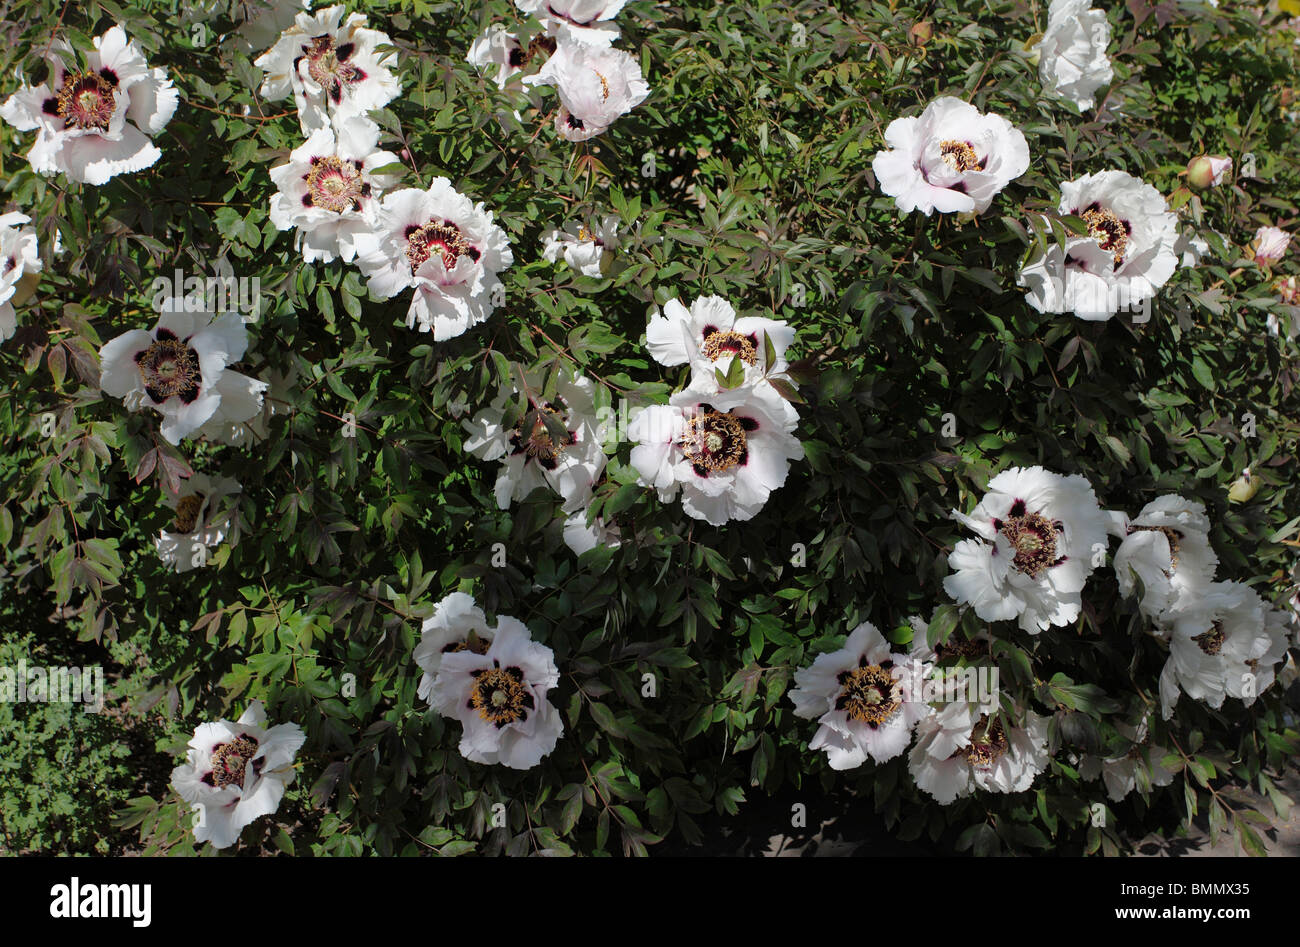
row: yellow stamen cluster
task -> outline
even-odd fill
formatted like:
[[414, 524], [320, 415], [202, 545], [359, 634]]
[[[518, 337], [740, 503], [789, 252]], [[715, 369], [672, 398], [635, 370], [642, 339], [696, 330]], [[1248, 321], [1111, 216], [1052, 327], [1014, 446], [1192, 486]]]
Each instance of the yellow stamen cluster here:
[[990, 767], [1007, 752], [1009, 744], [1000, 719], [990, 724], [988, 717], [984, 714], [972, 730], [970, 745], [956, 752], [965, 757], [971, 765], [981, 768]]
[[257, 753], [258, 741], [249, 735], [243, 734], [228, 742], [217, 745], [212, 752], [212, 784], [217, 788], [223, 788], [230, 785], [236, 785], [242, 789], [247, 762]]
[[689, 418], [681, 444], [682, 452], [693, 465], [715, 472], [725, 471], [737, 465], [747, 450], [747, 442], [744, 428], [740, 420], [732, 415], [710, 410], [701, 410]]
[[902, 705], [900, 684], [894, 678], [890, 670], [878, 665], [865, 665], [840, 674], [838, 679], [842, 689], [836, 703], [836, 709], [844, 710], [850, 720], [866, 723], [874, 727], [885, 723]]
[[478, 672], [470, 697], [470, 706], [477, 710], [480, 718], [501, 727], [526, 718], [528, 708], [532, 701], [527, 692], [518, 669], [494, 668]]
[[717, 331], [704, 338], [702, 353], [713, 362], [726, 355], [735, 355], [748, 365], [753, 366], [757, 364], [757, 348], [751, 340], [734, 331]]
[[962, 172], [974, 170], [983, 170], [984, 164], [973, 147], [968, 142], [956, 140], [947, 140], [940, 143], [940, 153], [942, 158], [953, 170]]
[[197, 494], [181, 497], [176, 506], [176, 514], [174, 522], [174, 531], [181, 533], [192, 533], [196, 527], [204, 496]]
[[81, 129], [95, 129], [107, 132], [116, 105], [114, 94], [115, 83], [102, 75], [90, 72], [66, 74], [56, 96], [56, 111], [64, 120], [66, 124]]
[[360, 209], [365, 190], [365, 184], [361, 172], [354, 162], [331, 155], [315, 158], [306, 177], [307, 189], [311, 199], [311, 206], [338, 213]]
[[454, 267], [460, 255], [466, 253], [470, 248], [460, 229], [456, 225], [441, 221], [435, 221], [414, 229], [407, 236], [407, 245], [406, 254], [413, 273], [417, 272], [422, 264], [435, 252], [441, 253], [444, 266], [448, 269]]
[[1192, 638], [1206, 655], [1216, 656], [1220, 653], [1226, 637], [1221, 620], [1212, 622], [1212, 628], [1201, 634]]
[[1124, 259], [1129, 240], [1127, 226], [1112, 212], [1098, 206], [1086, 208], [1080, 215], [1088, 224], [1090, 235], [1097, 240], [1102, 249], [1113, 252], [1115, 267], [1120, 266]]

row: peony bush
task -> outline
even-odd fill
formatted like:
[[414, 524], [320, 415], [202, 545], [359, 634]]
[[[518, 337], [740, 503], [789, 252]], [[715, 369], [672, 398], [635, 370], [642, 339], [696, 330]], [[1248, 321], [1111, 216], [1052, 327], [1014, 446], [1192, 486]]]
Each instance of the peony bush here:
[[[331, 854], [642, 854], [705, 843], [756, 794], [790, 793], [811, 808], [845, 788], [898, 836], [961, 852], [1116, 853], [1198, 823], [1260, 855], [1262, 827], [1292, 804], [1276, 784], [1300, 749], [1295, 710], [1300, 525], [1296, 220], [1300, 7], [1197, 0], [959, 4], [776, 2], [235, 2], [80, 6], [25, 0], [4, 14], [0, 236], [0, 655], [11, 755], [58, 787], [58, 815], [5, 778], [4, 850]], [[107, 684], [94, 726], [72, 725], [53, 694], [26, 690], [31, 667], [101, 667]]]

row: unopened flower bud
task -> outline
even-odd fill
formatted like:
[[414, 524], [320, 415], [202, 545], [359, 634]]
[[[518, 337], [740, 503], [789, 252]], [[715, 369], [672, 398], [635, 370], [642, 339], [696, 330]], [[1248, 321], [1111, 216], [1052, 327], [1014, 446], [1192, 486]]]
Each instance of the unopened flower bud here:
[[1044, 34], [1040, 32], [1033, 35], [1023, 43], [1022, 48], [1028, 63], [1034, 67], [1038, 67], [1041, 60], [1041, 44]]
[[1238, 503], [1248, 502], [1255, 496], [1259, 489], [1259, 480], [1252, 475], [1249, 468], [1245, 468], [1240, 477], [1229, 486], [1228, 497], [1230, 501]]
[[1193, 188], [1202, 189], [1220, 185], [1228, 171], [1232, 169], [1232, 159], [1227, 157], [1202, 155], [1191, 160], [1187, 167], [1188, 182]]

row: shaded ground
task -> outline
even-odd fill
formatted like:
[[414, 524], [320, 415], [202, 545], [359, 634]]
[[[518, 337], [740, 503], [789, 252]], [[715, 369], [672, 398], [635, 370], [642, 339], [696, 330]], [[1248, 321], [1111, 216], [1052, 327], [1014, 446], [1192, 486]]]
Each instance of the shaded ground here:
[[[1242, 854], [1231, 838], [1224, 838], [1211, 845], [1205, 824], [1199, 824], [1186, 838], [1162, 839], [1153, 835], [1136, 844], [1139, 857], [1163, 857], [1232, 856]], [[1276, 822], [1267, 828], [1261, 828], [1260, 835], [1269, 856], [1300, 857], [1300, 805], [1293, 807], [1286, 822]], [[1300, 769], [1293, 763], [1287, 774], [1278, 784], [1286, 795], [1300, 804]], [[1266, 804], [1260, 804], [1264, 812], [1271, 811]], [[1251, 792], [1251, 798], [1259, 800], [1258, 794]]]

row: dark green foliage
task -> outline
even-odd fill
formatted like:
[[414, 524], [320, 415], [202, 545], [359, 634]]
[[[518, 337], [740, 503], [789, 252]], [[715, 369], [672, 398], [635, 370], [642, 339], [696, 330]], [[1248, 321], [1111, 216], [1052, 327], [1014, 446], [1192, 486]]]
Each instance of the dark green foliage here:
[[[1261, 29], [1251, 13], [1180, 7], [1170, 23], [1137, 1], [1111, 11], [1116, 82], [1101, 107], [1082, 116], [1041, 96], [1022, 44], [1045, 23], [1045, 5], [1011, 2], [925, 4], [935, 35], [923, 49], [908, 40], [920, 3], [631, 3], [618, 20], [654, 91], [649, 99], [589, 146], [559, 141], [549, 123], [554, 93], [502, 94], [463, 60], [480, 29], [515, 14], [506, 0], [358, 4], [398, 48], [404, 92], [381, 116], [385, 149], [409, 153], [406, 187], [441, 176], [494, 212], [513, 243], [504, 307], [461, 338], [438, 344], [404, 326], [409, 295], [373, 301], [354, 266], [306, 263], [267, 218], [271, 168], [301, 139], [291, 101], [264, 103], [251, 59], [213, 38], [230, 30], [232, 2], [196, 15], [184, 4], [33, 1], [8, 7], [0, 76], [40, 76], [39, 56], [57, 23], [79, 48], [117, 21], [182, 91], [156, 166], [96, 188], [35, 176], [22, 158], [33, 137], [3, 126], [5, 201], [35, 219], [47, 268], [14, 338], [0, 346], [0, 656], [81, 653], [121, 669], [113, 700], [130, 726], [37, 705], [6, 708], [0, 783], [6, 849], [94, 851], [139, 844], [148, 852], [191, 852], [190, 813], [126, 748], [163, 711], [169, 715], [151, 750], [178, 763], [194, 726], [264, 698], [271, 722], [297, 721], [308, 732], [297, 781], [277, 813], [245, 831], [243, 849], [317, 854], [642, 853], [669, 834], [696, 842], [701, 814], [741, 812], [750, 787], [850, 786], [904, 838], [943, 838], [960, 851], [1118, 851], [1124, 832], [1173, 831], [1195, 811], [1259, 844], [1224, 780], [1253, 785], [1282, 808], [1269, 777], [1299, 749], [1276, 687], [1248, 711], [1232, 700], [1218, 713], [1182, 700], [1172, 733], [1188, 765], [1169, 788], [1112, 805], [1105, 830], [1089, 825], [1101, 784], [1082, 782], [1068, 755], [1103, 749], [1120, 720], [1153, 699], [1163, 656], [1105, 569], [1089, 583], [1081, 625], [1031, 637], [1000, 624], [1002, 681], [1053, 722], [1060, 749], [1031, 792], [938, 806], [914, 788], [903, 758], [839, 775], [806, 746], [816, 725], [794, 717], [786, 695], [793, 673], [865, 619], [889, 630], [945, 604], [946, 556], [961, 534], [948, 511], [972, 507], [992, 473], [1020, 463], [1088, 476], [1106, 508], [1130, 510], [1171, 491], [1207, 504], [1222, 578], [1249, 581], [1270, 601], [1286, 591], [1295, 559], [1296, 347], [1265, 332], [1267, 314], [1288, 315], [1242, 249], [1260, 224], [1296, 219], [1300, 149], [1278, 99], [1298, 67], [1290, 38]], [[500, 512], [491, 492], [497, 469], [462, 452], [462, 421], [524, 367], [579, 366], [599, 383], [606, 405], [660, 403], [685, 375], [653, 363], [640, 343], [654, 305], [711, 293], [794, 325], [804, 460], [756, 519], [715, 530], [637, 486], [621, 443], [593, 505], [623, 530], [623, 546], [574, 556], [562, 541], [558, 498], [541, 493]], [[98, 391], [97, 350], [106, 339], [152, 322], [150, 281], [157, 275], [206, 273], [222, 257], [264, 289], [244, 373], [297, 372], [264, 444], [247, 449], [162, 441], [154, 414], [131, 414]], [[1229, 242], [1162, 288], [1149, 323], [1089, 323], [1031, 312], [1014, 282], [1025, 254], [1064, 233], [1056, 211], [1059, 182], [1114, 166], [1144, 178]], [[451, 590], [469, 591], [489, 613], [517, 616], [555, 653], [565, 731], [556, 751], [527, 773], [467, 763], [456, 750], [461, 728], [416, 700], [419, 623]], [[976, 222], [898, 213], [869, 170], [886, 124], [940, 94], [960, 95], [1024, 128], [1034, 162]], [[170, 519], [158, 488], [186, 466], [242, 483], [238, 545], [222, 545], [209, 568], [175, 576], [159, 563], [151, 539]], [[610, 211], [635, 224], [608, 278], [593, 280], [540, 259], [543, 233], [568, 221]], [[1177, 174], [1199, 152], [1257, 155], [1257, 177], [1193, 197]], [[1250, 503], [1229, 504], [1225, 491], [1247, 466], [1262, 484]], [[508, 826], [492, 828], [493, 804], [504, 803]], [[1254, 414], [1259, 435], [1243, 437], [1242, 414]]]

